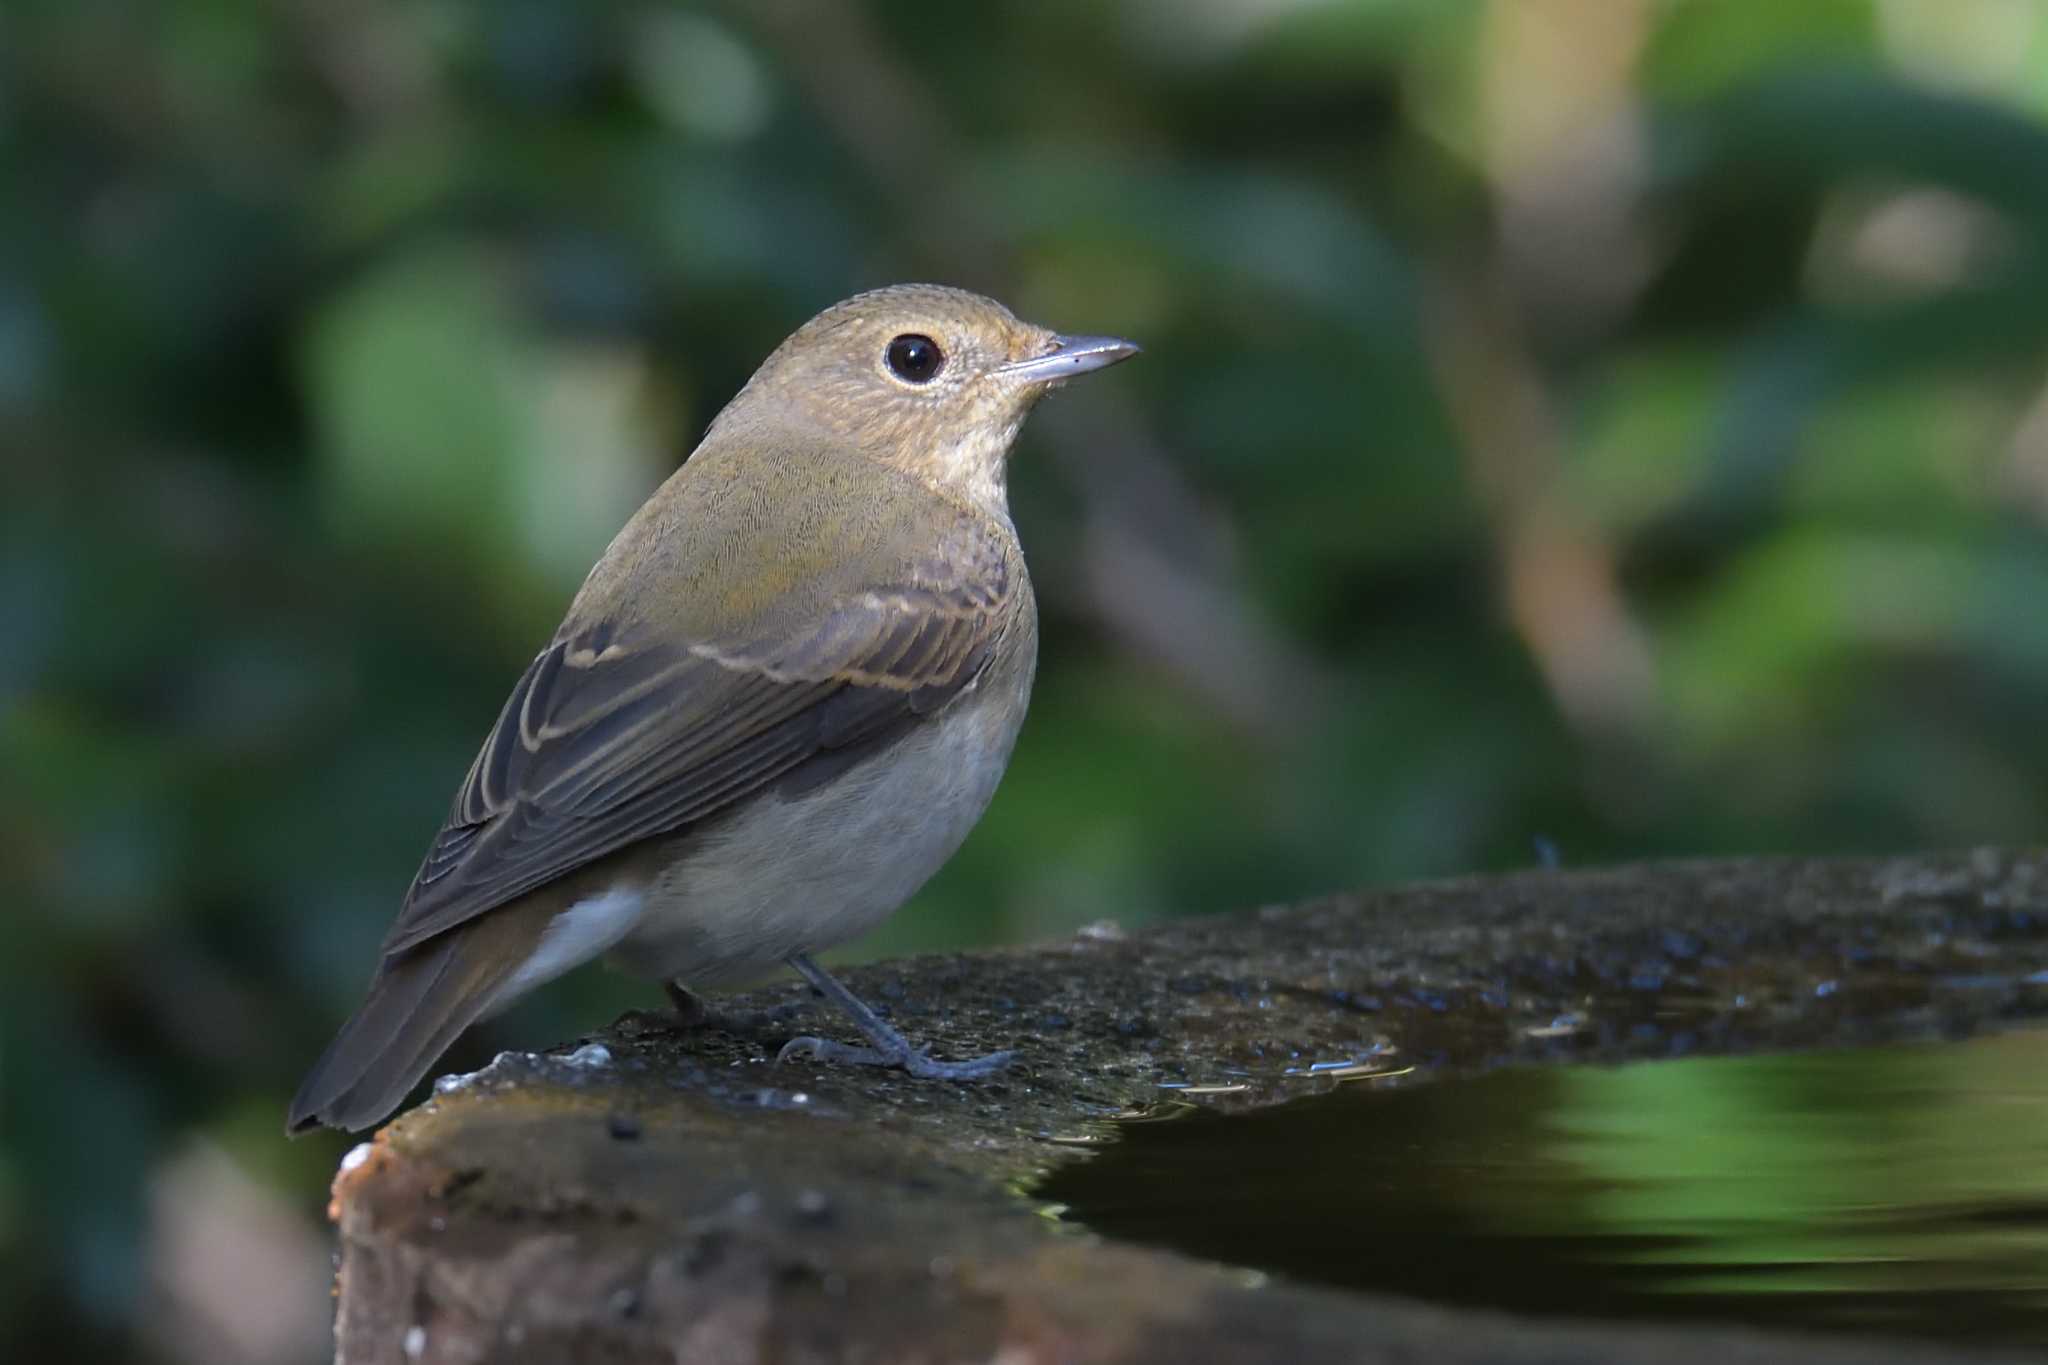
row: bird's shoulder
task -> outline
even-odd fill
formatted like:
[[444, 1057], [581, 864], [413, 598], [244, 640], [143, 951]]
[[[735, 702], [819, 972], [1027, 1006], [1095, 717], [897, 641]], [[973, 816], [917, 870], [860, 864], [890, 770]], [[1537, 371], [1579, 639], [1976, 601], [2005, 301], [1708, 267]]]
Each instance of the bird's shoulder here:
[[1015, 610], [1029, 594], [1021, 548], [1006, 512], [987, 509], [946, 494], [903, 472], [814, 438], [788, 435], [736, 444], [705, 444], [648, 502], [614, 542], [573, 603], [560, 632], [567, 635], [601, 622], [617, 633], [718, 646], [752, 638], [784, 636], [847, 609], [1000, 618]]

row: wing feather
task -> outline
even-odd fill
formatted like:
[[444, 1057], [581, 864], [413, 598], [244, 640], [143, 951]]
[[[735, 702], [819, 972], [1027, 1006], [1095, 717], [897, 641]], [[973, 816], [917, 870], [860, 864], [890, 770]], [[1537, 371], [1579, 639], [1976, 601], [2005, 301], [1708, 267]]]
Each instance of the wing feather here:
[[905, 581], [835, 593], [829, 609], [793, 630], [726, 631], [724, 639], [668, 639], [609, 620], [558, 636], [523, 673], [472, 766], [384, 944], [386, 954], [401, 952], [612, 853], [699, 821], [784, 777], [822, 752], [849, 748], [937, 709], [973, 684], [1017, 610], [1004, 548], [987, 529], [988, 545], [948, 561], [952, 579], [925, 565]]

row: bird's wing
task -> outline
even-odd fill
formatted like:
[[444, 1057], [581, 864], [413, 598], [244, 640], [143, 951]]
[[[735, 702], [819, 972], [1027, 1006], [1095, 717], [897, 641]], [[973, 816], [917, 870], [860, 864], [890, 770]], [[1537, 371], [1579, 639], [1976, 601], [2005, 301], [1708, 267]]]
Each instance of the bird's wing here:
[[958, 520], [947, 531], [953, 553], [898, 565], [895, 573], [844, 572], [842, 585], [808, 585], [793, 620], [786, 605], [676, 639], [673, 630], [621, 625], [605, 619], [560, 633], [524, 672], [467, 776], [384, 944], [385, 954], [398, 953], [607, 855], [713, 814], [820, 757], [829, 759], [939, 708], [976, 680], [1027, 589], [995, 527]]

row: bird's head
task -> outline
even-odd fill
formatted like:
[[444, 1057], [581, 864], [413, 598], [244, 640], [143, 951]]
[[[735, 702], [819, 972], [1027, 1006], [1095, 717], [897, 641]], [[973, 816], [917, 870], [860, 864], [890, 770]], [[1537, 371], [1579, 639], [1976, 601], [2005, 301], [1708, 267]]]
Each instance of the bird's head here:
[[775, 350], [719, 419], [719, 424], [783, 421], [810, 427], [942, 487], [999, 503], [1007, 454], [1025, 417], [1041, 396], [1069, 378], [1113, 364], [1139, 352], [1135, 344], [1111, 337], [1063, 335], [1019, 319], [998, 302], [964, 290], [913, 283], [882, 288], [849, 298], [812, 318]]

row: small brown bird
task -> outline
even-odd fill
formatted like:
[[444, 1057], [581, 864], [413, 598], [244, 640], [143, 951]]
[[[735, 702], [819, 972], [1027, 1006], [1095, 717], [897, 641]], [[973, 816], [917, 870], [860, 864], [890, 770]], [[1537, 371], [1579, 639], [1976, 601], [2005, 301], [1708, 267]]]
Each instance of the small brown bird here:
[[315, 1064], [289, 1108], [288, 1128], [365, 1128], [388, 1115], [468, 1024], [548, 980], [601, 955], [680, 991], [758, 974], [785, 962], [853, 1016], [869, 1047], [799, 1037], [783, 1049], [829, 1060], [899, 1066], [920, 1077], [976, 1078], [1005, 1064], [1008, 1053], [946, 1064], [919, 1052], [810, 959], [879, 925], [955, 852], [992, 797], [1024, 717], [1036, 659], [1036, 608], [1005, 494], [1007, 456], [1026, 414], [1052, 386], [1138, 352], [1122, 339], [1055, 335], [970, 292], [909, 284], [861, 294], [819, 314], [783, 343], [712, 423], [700, 445], [616, 536], [502, 709], [388, 932], [368, 997]]

